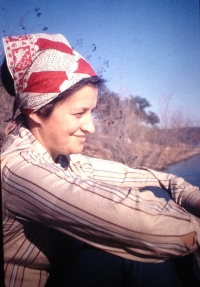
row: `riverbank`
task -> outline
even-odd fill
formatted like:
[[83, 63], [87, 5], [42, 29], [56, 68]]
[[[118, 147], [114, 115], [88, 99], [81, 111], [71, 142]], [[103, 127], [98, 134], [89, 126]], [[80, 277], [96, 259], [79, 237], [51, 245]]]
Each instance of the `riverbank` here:
[[108, 137], [102, 136], [101, 137], [90, 139], [87, 141], [84, 147], [83, 154], [88, 156], [95, 157], [108, 160], [113, 160], [127, 165], [131, 167], [140, 166], [144, 166], [152, 168], [158, 170], [163, 170], [173, 164], [186, 160], [195, 155], [200, 154], [200, 148], [189, 146], [184, 144], [180, 144], [176, 146], [163, 146], [158, 144], [154, 144], [147, 142], [129, 142], [128, 144], [125, 142], [119, 142], [115, 141]]
[[196, 155], [200, 154], [200, 148], [187, 147], [183, 150], [178, 148], [169, 148], [169, 150], [164, 157], [164, 159], [160, 159], [163, 161], [161, 165], [159, 166], [160, 170], [164, 170], [165, 169], [171, 165], [187, 160], [192, 157]]

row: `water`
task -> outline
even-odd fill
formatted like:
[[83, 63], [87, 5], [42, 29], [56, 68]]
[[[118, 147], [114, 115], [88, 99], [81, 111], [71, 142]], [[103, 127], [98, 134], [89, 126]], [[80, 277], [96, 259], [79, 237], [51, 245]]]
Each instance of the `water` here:
[[164, 170], [166, 171], [164, 172], [175, 174], [175, 175], [183, 177], [185, 180], [194, 185], [200, 187], [200, 154], [195, 156], [194, 156], [187, 160], [173, 165]]

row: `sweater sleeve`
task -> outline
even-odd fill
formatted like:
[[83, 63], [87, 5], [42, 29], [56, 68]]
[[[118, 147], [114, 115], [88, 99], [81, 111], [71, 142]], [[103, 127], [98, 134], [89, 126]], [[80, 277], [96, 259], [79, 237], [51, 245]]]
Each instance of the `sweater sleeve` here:
[[[175, 256], [181, 256], [196, 251], [200, 244], [200, 220], [187, 212], [172, 200], [167, 201], [163, 198], [157, 198], [148, 189], [149, 183], [153, 182], [156, 187], [160, 183], [150, 171], [138, 169], [134, 171], [117, 164], [108, 181], [102, 178], [96, 168], [97, 163], [90, 163], [90, 169], [85, 163], [84, 168], [75, 163], [74, 171], [70, 169], [63, 169], [59, 165], [50, 163], [34, 153], [25, 150], [17, 156], [6, 162], [2, 170], [3, 195], [7, 209], [22, 220], [30, 221], [34, 224], [41, 224], [60, 231], [109, 252], [129, 259], [150, 262], [169, 259]], [[104, 165], [103, 174], [108, 177], [111, 167], [104, 161], [99, 161], [99, 171]], [[89, 176], [83, 176], [86, 165]], [[141, 179], [141, 171], [145, 176]], [[144, 188], [143, 192], [138, 188]], [[132, 175], [136, 173], [136, 178]]]
[[[184, 180], [183, 178], [175, 176], [175, 175], [157, 171], [144, 167], [138, 167], [134, 169], [119, 163], [92, 158], [88, 158], [88, 160], [91, 164], [93, 173], [93, 178], [97, 180], [117, 185], [128, 188], [136, 187], [142, 189], [149, 187], [157, 187], [162, 189], [166, 191], [173, 200], [184, 208], [189, 212], [199, 217], [200, 217], [200, 191], [199, 187], [194, 186]], [[84, 163], [83, 166], [84, 169]]]

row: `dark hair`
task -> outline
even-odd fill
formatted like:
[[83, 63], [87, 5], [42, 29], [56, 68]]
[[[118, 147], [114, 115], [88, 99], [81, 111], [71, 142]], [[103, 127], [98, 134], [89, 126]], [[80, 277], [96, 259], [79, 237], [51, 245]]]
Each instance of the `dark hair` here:
[[[91, 76], [93, 77], [84, 78], [60, 94], [54, 99], [50, 102], [45, 105], [35, 112], [37, 115], [43, 118], [48, 118], [56, 105], [59, 102], [65, 99], [77, 91], [81, 88], [86, 85], [90, 85], [98, 87], [105, 82], [105, 80], [97, 76]], [[15, 96], [14, 81], [10, 73], [7, 65], [6, 58], [5, 58], [1, 67], [1, 80], [3, 85], [6, 90], [11, 96]]]
[[45, 118], [48, 118], [52, 112], [55, 106], [60, 102], [76, 92], [81, 88], [86, 85], [91, 85], [95, 87], [98, 87], [106, 81], [97, 76], [91, 76], [93, 77], [84, 78], [66, 90], [58, 95], [57, 97], [50, 102], [45, 105], [35, 112], [38, 116]]

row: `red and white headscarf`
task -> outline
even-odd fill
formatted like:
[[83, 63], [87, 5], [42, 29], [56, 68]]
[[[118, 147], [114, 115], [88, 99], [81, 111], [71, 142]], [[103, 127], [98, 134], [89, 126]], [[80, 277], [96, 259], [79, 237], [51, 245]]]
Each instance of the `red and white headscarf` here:
[[47, 34], [41, 33], [39, 34], [32, 34], [20, 36], [11, 36], [3, 38], [3, 42], [5, 51], [8, 68], [14, 80], [14, 84], [16, 96], [17, 105], [21, 112], [22, 113], [27, 115], [39, 109], [54, 99], [62, 92], [69, 88], [82, 79], [87, 77], [96, 76], [96, 74], [86, 60], [78, 53], [72, 49], [68, 41], [60, 34]]
[[39, 109], [46, 104], [51, 101], [64, 91], [82, 79], [96, 75], [91, 67], [82, 56], [72, 49], [68, 41], [61, 34], [47, 34], [41, 33], [39, 34], [32, 34], [20, 36], [11, 36], [3, 38], [4, 47], [9, 70], [14, 80], [15, 91], [17, 96], [19, 107], [23, 113], [28, 114]]

